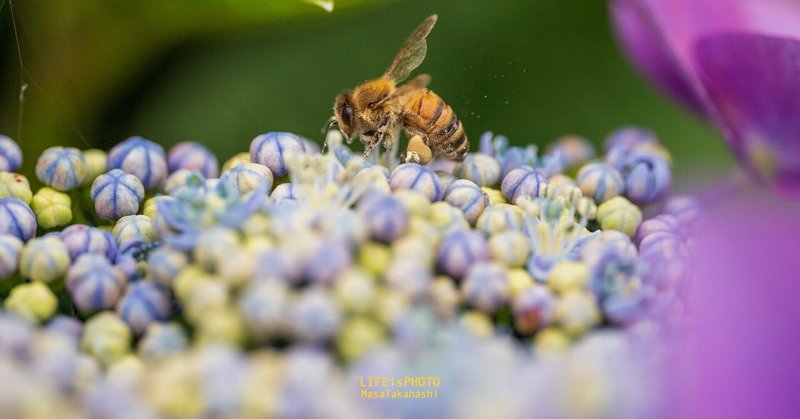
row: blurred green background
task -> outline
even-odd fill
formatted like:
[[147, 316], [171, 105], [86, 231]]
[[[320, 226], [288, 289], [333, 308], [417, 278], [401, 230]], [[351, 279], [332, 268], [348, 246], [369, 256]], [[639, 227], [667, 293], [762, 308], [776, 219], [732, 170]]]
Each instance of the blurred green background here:
[[507, 135], [513, 142], [544, 144], [563, 134], [578, 133], [599, 144], [610, 130], [629, 123], [652, 128], [674, 154], [676, 176], [681, 190], [720, 176], [734, 164], [717, 133], [654, 90], [630, 67], [618, 47], [609, 24], [605, 1], [567, 0], [508, 0], [488, 2], [456, 0], [417, 0], [395, 1], [338, 0], [333, 14], [299, 0], [191, 0], [159, 1], [85, 0], [81, 2], [13, 1], [27, 88], [22, 108], [19, 101], [20, 67], [8, 0], [0, 0], [5, 5], [0, 12], [0, 132], [19, 140], [19, 110], [23, 109], [21, 141], [26, 154], [25, 173], [31, 173], [37, 153], [54, 144], [107, 148], [135, 133], [168, 146], [187, 139], [207, 144], [222, 160], [246, 148], [254, 135], [273, 130], [291, 131], [321, 141], [320, 127], [330, 115], [333, 99], [339, 92], [382, 73], [409, 32], [428, 14], [439, 13], [439, 21], [429, 38], [428, 56], [418, 71], [433, 75], [431, 87], [452, 106], [462, 121], [475, 146], [480, 133], [489, 130]]

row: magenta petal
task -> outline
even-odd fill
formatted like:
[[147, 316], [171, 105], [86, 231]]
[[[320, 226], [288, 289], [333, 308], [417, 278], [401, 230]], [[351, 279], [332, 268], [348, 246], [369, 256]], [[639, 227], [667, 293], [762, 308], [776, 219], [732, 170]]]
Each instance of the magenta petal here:
[[714, 106], [725, 137], [742, 164], [783, 193], [800, 199], [800, 40], [745, 33], [728, 33], [705, 37], [698, 42], [695, 53], [700, 79], [705, 87], [708, 100]]
[[612, 18], [617, 35], [623, 47], [635, 66], [652, 82], [670, 94], [697, 113], [705, 116], [705, 111], [702, 101], [688, 80], [685, 70], [679, 63], [666, 35], [661, 30], [661, 26], [656, 18], [657, 10], [641, 0], [613, 0], [611, 4]]
[[762, 193], [717, 205], [696, 238], [696, 279], [687, 311], [691, 313], [693, 366], [696, 370], [681, 386], [690, 402], [690, 412], [679, 417], [698, 418], [777, 418], [796, 417], [800, 409], [800, 363], [797, 358], [800, 348], [800, 317], [797, 240], [800, 230], [800, 205]]
[[611, 12], [617, 33], [627, 53], [638, 68], [651, 80], [700, 114], [716, 118], [715, 111], [706, 101], [704, 87], [698, 78], [698, 71], [694, 53], [697, 40], [703, 37], [726, 32], [736, 31], [785, 36], [800, 40], [800, 1], [796, 0], [611, 0]]
[[800, 39], [800, 1], [796, 0], [713, 0], [725, 7], [735, 6], [739, 11], [740, 18], [738, 21], [739, 27], [731, 27], [731, 29], [745, 30], [770, 35], [774, 35]]

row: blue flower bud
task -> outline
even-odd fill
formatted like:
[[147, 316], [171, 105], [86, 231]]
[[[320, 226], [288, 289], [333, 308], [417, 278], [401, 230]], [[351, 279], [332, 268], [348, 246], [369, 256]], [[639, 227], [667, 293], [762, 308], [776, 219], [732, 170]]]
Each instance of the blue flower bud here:
[[253, 139], [250, 146], [250, 154], [252, 162], [264, 165], [269, 168], [273, 175], [278, 178], [282, 177], [288, 173], [288, 169], [286, 165], [286, 159], [289, 154], [294, 153], [305, 153], [305, 147], [303, 141], [295, 134], [284, 132], [269, 132], [258, 136]]
[[112, 148], [108, 155], [107, 166], [108, 170], [120, 169], [137, 177], [145, 188], [154, 189], [161, 186], [167, 176], [167, 164], [163, 147], [156, 143], [138, 136], [129, 138]]
[[17, 271], [19, 256], [24, 246], [23, 242], [15, 236], [8, 234], [0, 234], [0, 280], [6, 279], [13, 275]]
[[622, 171], [625, 182], [625, 195], [633, 202], [639, 204], [646, 204], [654, 202], [664, 197], [668, 192], [671, 185], [671, 170], [669, 164], [660, 156], [652, 153], [638, 152], [633, 152], [624, 161]]
[[207, 148], [201, 144], [194, 142], [180, 142], [171, 148], [167, 155], [167, 161], [169, 172], [172, 173], [180, 169], [197, 170], [206, 178], [216, 178], [219, 173], [219, 163], [215, 155]]
[[174, 279], [180, 272], [182, 268], [188, 264], [188, 258], [186, 254], [177, 250], [171, 248], [167, 246], [163, 246], [148, 254], [148, 272], [153, 280], [166, 287], [171, 287]]
[[303, 268], [300, 258], [292, 254], [285, 250], [270, 250], [259, 255], [256, 265], [256, 276], [255, 280], [276, 280], [287, 283], [293, 283], [299, 281], [302, 274]]
[[605, 315], [608, 320], [614, 324], [620, 325], [624, 325], [632, 323], [641, 317], [646, 309], [647, 299], [643, 292], [632, 292], [630, 293], [620, 293], [609, 296], [602, 301], [600, 305], [601, 310]]
[[79, 343], [83, 333], [83, 323], [78, 319], [64, 315], [58, 315], [49, 322], [46, 327], [47, 331], [66, 337], [77, 344]]
[[644, 278], [656, 288], [663, 290], [678, 290], [685, 285], [690, 263], [690, 251], [680, 237], [675, 234], [659, 232], [651, 234], [643, 240], [640, 252], [640, 260]]
[[469, 229], [470, 226], [463, 212], [459, 209], [445, 202], [436, 202], [431, 205], [430, 211], [428, 218], [430, 221], [431, 225], [441, 232], [446, 233], [459, 229]]
[[457, 208], [463, 212], [465, 217], [470, 224], [475, 224], [478, 218], [489, 205], [489, 199], [487, 194], [475, 183], [469, 180], [463, 179], [459, 179], [451, 184], [446, 190], [444, 196], [444, 201]]
[[679, 232], [680, 226], [678, 219], [672, 215], [666, 214], [660, 214], [653, 218], [643, 221], [639, 226], [636, 234], [637, 242], [641, 242], [646, 237], [651, 234], [659, 232], [673, 233], [674, 234]]
[[607, 137], [604, 143], [604, 149], [606, 153], [606, 161], [615, 168], [621, 169], [622, 165], [630, 152], [642, 144], [658, 144], [658, 140], [654, 133], [648, 130], [636, 127], [624, 127], [610, 133]]
[[79, 187], [85, 179], [87, 170], [85, 161], [82, 152], [75, 148], [58, 146], [46, 149], [38, 159], [35, 170], [38, 179], [43, 183], [59, 191], [67, 191]]
[[593, 236], [580, 251], [580, 255], [589, 266], [594, 266], [597, 261], [607, 249], [612, 249], [616, 251], [618, 256], [622, 259], [632, 262], [636, 259], [638, 252], [636, 246], [627, 235], [619, 231], [613, 230], [605, 230], [600, 232], [596, 232]]
[[622, 176], [616, 169], [609, 165], [604, 163], [591, 163], [582, 167], [578, 172], [576, 181], [585, 196], [592, 197], [597, 204], [601, 203], [613, 197], [620, 195], [624, 190], [624, 182]]
[[143, 333], [149, 324], [168, 320], [171, 313], [171, 305], [168, 295], [160, 288], [151, 282], [143, 281], [129, 285], [124, 295], [117, 306], [117, 311], [121, 319], [130, 327], [134, 334], [139, 335]]
[[490, 262], [480, 262], [473, 265], [468, 272], [462, 283], [462, 288], [466, 301], [472, 306], [486, 313], [493, 313], [508, 303], [510, 296], [510, 291], [508, 277], [508, 273], [502, 265]]
[[116, 220], [124, 216], [137, 214], [140, 203], [144, 197], [144, 186], [137, 177], [118, 169], [113, 169], [107, 173], [97, 177], [92, 184], [91, 189], [91, 197], [94, 202], [96, 211], [101, 218], [109, 220]]
[[35, 236], [37, 227], [36, 218], [31, 208], [25, 203], [17, 198], [9, 197], [0, 199], [0, 234], [9, 234], [14, 236], [25, 242], [26, 242]]
[[75, 305], [80, 310], [92, 312], [114, 308], [117, 303], [127, 282], [123, 273], [120, 269], [114, 266], [103, 256], [92, 254], [84, 254], [77, 259], [67, 272], [66, 284]]
[[481, 186], [493, 186], [497, 184], [500, 178], [500, 165], [494, 157], [486, 154], [471, 153], [467, 155], [463, 161], [455, 168], [454, 175], [462, 179], [467, 179], [472, 181]]
[[679, 223], [681, 234], [685, 237], [691, 234], [696, 228], [702, 217], [702, 209], [698, 200], [691, 196], [684, 195], [671, 197], [665, 204], [663, 211], [676, 217]]
[[289, 327], [288, 323], [291, 306], [291, 301], [288, 289], [284, 283], [277, 281], [258, 281], [252, 283], [242, 294], [238, 306], [247, 328], [251, 335], [259, 342], [284, 335]]
[[571, 168], [587, 162], [594, 158], [596, 153], [594, 146], [586, 139], [582, 137], [573, 135], [569, 135], [560, 138], [555, 142], [550, 144], [546, 149], [547, 153], [559, 159], [563, 168]]
[[41, 281], [47, 283], [52, 283], [63, 276], [69, 266], [70, 260], [69, 253], [64, 243], [63, 243], [56, 234], [34, 239], [28, 242], [22, 251], [20, 257], [20, 272], [23, 276], [31, 279], [35, 281]]
[[441, 272], [455, 279], [461, 279], [466, 275], [472, 265], [478, 262], [487, 261], [490, 259], [490, 250], [488, 244], [485, 239], [480, 233], [470, 230], [456, 230], [444, 237], [438, 250], [437, 257], [437, 269]]
[[139, 244], [155, 242], [155, 237], [152, 228], [152, 223], [149, 217], [142, 215], [131, 215], [120, 218], [116, 223], [111, 233], [119, 246], [121, 253], [126, 253], [125, 248], [131, 247]]
[[512, 203], [516, 203], [518, 199], [522, 197], [537, 198], [540, 193], [540, 189], [547, 183], [543, 173], [538, 169], [534, 169], [528, 166], [522, 166], [509, 172], [507, 176], [503, 179], [501, 186], [501, 190], [504, 196]]
[[404, 163], [396, 167], [392, 172], [389, 182], [393, 191], [410, 189], [424, 195], [432, 202], [440, 200], [443, 192], [440, 180], [434, 171], [427, 167], [414, 163]]
[[205, 198], [209, 190], [213, 189], [214, 185], [210, 185], [214, 180], [206, 180], [199, 171], [186, 169], [180, 169], [171, 174], [165, 181], [164, 192], [181, 201], [193, 204], [200, 205]]
[[386, 243], [393, 241], [405, 233], [407, 229], [409, 216], [407, 210], [400, 200], [394, 197], [387, 195], [371, 195], [364, 198], [359, 202], [357, 210], [359, 214], [366, 223], [370, 236], [376, 240]]
[[588, 285], [589, 290], [593, 292], [600, 304], [609, 296], [627, 292], [638, 289], [634, 282], [639, 281], [638, 272], [638, 266], [636, 258], [631, 259], [627, 255], [610, 246], [599, 250], [590, 264], [590, 271]]
[[264, 183], [269, 184], [266, 188], [268, 193], [272, 190], [272, 186], [274, 181], [272, 172], [266, 166], [255, 163], [241, 163], [228, 172], [237, 188], [242, 195], [246, 194], [255, 190]]
[[682, 237], [673, 232], [655, 232], [644, 237], [640, 243], [639, 250], [639, 254], [658, 253], [663, 257], [669, 259], [680, 259], [688, 262], [690, 253]]
[[117, 253], [117, 244], [112, 236], [109, 232], [93, 227], [77, 224], [68, 227], [61, 232], [59, 236], [67, 247], [72, 260], [76, 260], [81, 255], [88, 253], [96, 254], [104, 256], [110, 261], [115, 261]]
[[531, 251], [527, 236], [521, 232], [513, 230], [507, 230], [492, 235], [489, 240], [489, 244], [493, 259], [509, 267], [522, 267], [528, 259]]
[[320, 240], [315, 240], [313, 244], [310, 244], [313, 248], [304, 266], [304, 272], [303, 276], [310, 282], [314, 284], [328, 285], [332, 284], [338, 274], [351, 265], [352, 259], [350, 252], [345, 244], [329, 240], [322, 239]]
[[22, 152], [19, 146], [10, 138], [0, 134], [0, 172], [17, 172], [20, 168], [22, 164]]
[[314, 287], [300, 294], [293, 307], [291, 317], [292, 318], [291, 327], [292, 334], [301, 340], [311, 342], [320, 342], [332, 338], [341, 322], [341, 312], [329, 294], [320, 288]]
[[141, 273], [139, 269], [139, 265], [137, 261], [131, 253], [130, 248], [126, 254], [121, 251], [127, 249], [119, 249], [121, 250], [114, 261], [114, 267], [120, 270], [128, 281], [138, 280]]
[[524, 227], [523, 220], [523, 211], [517, 206], [509, 204], [500, 203], [487, 207], [478, 219], [475, 228], [486, 236], [503, 231], [508, 230], [523, 231]]
[[139, 343], [138, 350], [139, 354], [146, 360], [153, 360], [160, 359], [166, 356], [180, 353], [185, 351], [188, 346], [188, 340], [184, 331], [178, 324], [172, 324], [150, 323], [146, 329], [143, 337]]

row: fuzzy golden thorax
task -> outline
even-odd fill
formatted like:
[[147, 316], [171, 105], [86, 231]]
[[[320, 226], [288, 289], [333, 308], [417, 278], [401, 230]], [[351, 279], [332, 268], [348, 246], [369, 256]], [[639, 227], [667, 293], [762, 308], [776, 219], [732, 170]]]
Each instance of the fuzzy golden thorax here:
[[334, 112], [341, 131], [351, 140], [356, 138], [361, 134], [375, 132], [387, 114], [399, 112], [397, 101], [393, 96], [395, 89], [394, 83], [390, 80], [381, 78], [366, 82], [358, 86], [350, 92], [343, 93], [337, 97]]

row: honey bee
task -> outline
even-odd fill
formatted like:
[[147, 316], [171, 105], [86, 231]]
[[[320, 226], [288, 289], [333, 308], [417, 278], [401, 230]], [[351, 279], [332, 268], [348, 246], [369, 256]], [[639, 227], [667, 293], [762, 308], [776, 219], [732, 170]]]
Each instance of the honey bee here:
[[339, 129], [347, 137], [348, 143], [359, 136], [365, 147], [364, 155], [368, 156], [376, 146], [382, 143], [386, 149], [391, 149], [397, 141], [401, 127], [410, 139], [418, 134], [435, 155], [458, 161], [463, 160], [470, 147], [463, 126], [451, 108], [436, 94], [427, 88], [431, 77], [423, 73], [399, 87], [395, 85], [406, 79], [424, 60], [427, 50], [426, 38], [437, 21], [437, 14], [427, 18], [412, 32], [381, 77], [368, 81], [338, 96], [333, 107], [334, 115], [329, 121], [328, 127], [338, 124]]

